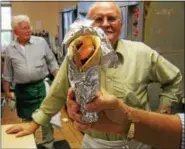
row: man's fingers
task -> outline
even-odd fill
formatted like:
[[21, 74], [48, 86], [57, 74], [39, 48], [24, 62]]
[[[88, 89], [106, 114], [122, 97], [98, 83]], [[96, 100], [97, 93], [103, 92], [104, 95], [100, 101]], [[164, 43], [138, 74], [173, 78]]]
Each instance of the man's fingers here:
[[16, 126], [12, 126], [7, 129], [6, 130], [7, 133], [13, 128]]
[[79, 106], [77, 105], [73, 105], [69, 106], [68, 104], [67, 108], [67, 112], [70, 117], [70, 118], [74, 119], [73, 113], [77, 113], [79, 110]]
[[102, 94], [100, 91], [97, 91], [96, 95], [93, 100], [93, 101], [88, 103], [85, 108], [87, 108], [85, 109], [89, 112], [100, 112], [104, 106], [104, 102], [102, 102], [102, 96], [101, 98]]
[[87, 111], [92, 112], [99, 112], [103, 110], [108, 110], [115, 109], [119, 107], [119, 102], [121, 102], [117, 99], [116, 98], [115, 96], [111, 95], [107, 92], [105, 91], [101, 91], [103, 92], [98, 91], [96, 94], [96, 95], [93, 101], [87, 104], [86, 109]]
[[77, 112], [79, 110], [79, 106], [78, 103], [77, 103], [74, 101], [71, 100], [67, 102], [67, 108], [74, 112]]
[[86, 105], [85, 109], [89, 112], [99, 112], [100, 111], [96, 105], [97, 105], [95, 100], [91, 102]]
[[73, 101], [69, 103], [68, 106], [68, 108], [69, 106], [71, 110], [75, 112], [79, 110], [79, 106], [78, 103], [77, 103], [74, 101]]
[[69, 98], [67, 99], [74, 100], [75, 100], [75, 93], [73, 88], [69, 88], [67, 97]]
[[89, 112], [97, 112], [101, 111], [101, 106], [102, 108], [101, 102], [99, 98], [100, 98], [102, 93], [99, 91], [97, 91], [95, 96], [91, 98], [93, 98], [93, 100], [86, 105], [85, 109]]
[[74, 119], [73, 113], [77, 113], [79, 110], [79, 105], [75, 100], [75, 93], [73, 88], [70, 88], [68, 91], [67, 108], [68, 116], [69, 114], [70, 118]]
[[78, 104], [75, 100], [75, 93], [73, 88], [70, 88], [68, 91], [68, 97], [66, 98], [68, 98], [67, 102], [67, 106], [69, 109], [72, 105], [73, 107], [72, 106], [73, 110], [78, 109], [79, 105]]
[[16, 137], [20, 137], [31, 134], [32, 133], [27, 130], [24, 130], [19, 132], [16, 134]]
[[74, 113], [74, 111], [72, 114], [75, 121], [82, 123], [84, 122], [81, 121], [82, 115], [78, 113]]
[[24, 129], [20, 126], [13, 126], [9, 128], [5, 131], [9, 134], [16, 133], [17, 133], [23, 130]]
[[100, 97], [102, 94], [102, 92], [98, 91], [96, 93], [96, 97]]

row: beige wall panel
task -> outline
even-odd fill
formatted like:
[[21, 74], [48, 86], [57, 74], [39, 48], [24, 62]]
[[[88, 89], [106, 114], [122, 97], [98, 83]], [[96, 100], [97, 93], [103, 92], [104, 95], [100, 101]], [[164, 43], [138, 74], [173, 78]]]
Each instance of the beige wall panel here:
[[65, 8], [67, 7], [74, 6], [79, 2], [12, 2], [12, 15], [25, 14], [29, 16], [31, 20], [34, 32], [36, 31], [38, 32], [44, 30], [48, 31], [50, 33], [55, 36], [56, 35], [58, 35], [59, 17], [59, 12]]

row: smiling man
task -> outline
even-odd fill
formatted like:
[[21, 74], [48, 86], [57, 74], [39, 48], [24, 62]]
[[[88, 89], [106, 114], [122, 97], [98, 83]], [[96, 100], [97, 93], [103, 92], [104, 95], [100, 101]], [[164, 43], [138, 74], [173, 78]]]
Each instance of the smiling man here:
[[[118, 98], [131, 107], [135, 107], [146, 110], [150, 110], [147, 89], [148, 85], [152, 82], [160, 82], [162, 89], [160, 96], [160, 102], [159, 111], [161, 111], [169, 113], [172, 101], [178, 102], [179, 92], [180, 94], [179, 87], [182, 77], [178, 68], [165, 59], [155, 51], [146, 45], [140, 42], [137, 42], [120, 39], [120, 35], [123, 21], [122, 23], [121, 11], [118, 5], [113, 2], [96, 2], [90, 7], [88, 15], [90, 19], [94, 20], [93, 26], [100, 27], [106, 34], [119, 59], [119, 64], [117, 68], [109, 68], [101, 67], [101, 80], [100, 84], [102, 89]], [[41, 105], [41, 107], [32, 116], [34, 120], [26, 125], [14, 126], [6, 131], [9, 133], [17, 132], [19, 137], [20, 136], [26, 135], [34, 132], [39, 126], [48, 123], [53, 115], [57, 113], [64, 105], [66, 101], [68, 90], [70, 86], [68, 78], [68, 62], [66, 58], [61, 66], [59, 71], [52, 85], [49, 93]], [[135, 140], [127, 141], [124, 136], [117, 135], [109, 133], [104, 133], [97, 131], [89, 130], [85, 132], [82, 144], [82, 148], [138, 148], [136, 149], [150, 148], [149, 146]], [[82, 122], [75, 118], [79, 111], [79, 107], [77, 103], [68, 97], [68, 112], [71, 118], [75, 120], [77, 124]], [[108, 126], [113, 127], [111, 124]]]
[[[128, 105], [142, 109], [146, 110], [150, 110], [148, 97], [147, 90], [148, 85], [152, 82], [156, 82], [160, 83], [163, 90], [160, 95], [160, 105], [158, 111], [161, 112], [170, 113], [172, 101], [178, 102], [178, 98], [180, 93], [179, 89], [179, 85], [182, 79], [181, 73], [178, 68], [165, 59], [155, 51], [146, 45], [140, 42], [137, 42], [120, 39], [121, 30], [123, 25], [121, 11], [118, 5], [113, 2], [95, 2], [90, 8], [88, 14], [89, 19], [94, 20], [93, 26], [100, 27], [106, 34], [108, 38], [116, 52], [119, 58], [119, 66], [115, 69], [105, 69], [105, 67], [101, 73], [102, 77], [101, 83], [101, 87], [113, 95], [120, 98], [124, 102]], [[135, 140], [127, 141], [124, 136], [114, 135], [110, 133], [101, 133], [97, 131], [89, 130], [91, 131], [86, 131], [82, 144], [82, 148], [120, 148], [124, 147], [135, 148], [150, 148], [150, 147]], [[68, 112], [71, 117], [78, 123], [84, 124], [75, 117], [78, 117], [79, 108], [77, 104], [69, 98], [68, 107]], [[131, 96], [131, 91], [135, 95]]]
[[98, 2], [91, 6], [91, 7], [88, 12], [88, 18], [94, 20], [94, 22], [93, 26], [100, 27], [106, 34], [113, 47], [116, 48], [116, 45], [118, 40], [121, 33], [122, 25], [122, 20], [121, 11], [119, 7], [119, 6], [114, 3], [111, 4], [110, 2]]

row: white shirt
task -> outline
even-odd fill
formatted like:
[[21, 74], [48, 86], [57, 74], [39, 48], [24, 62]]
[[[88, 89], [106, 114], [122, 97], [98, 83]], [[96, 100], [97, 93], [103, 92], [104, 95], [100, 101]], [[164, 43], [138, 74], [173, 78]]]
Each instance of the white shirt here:
[[22, 50], [22, 51], [26, 57], [26, 50], [24, 46], [20, 44], [19, 44]]

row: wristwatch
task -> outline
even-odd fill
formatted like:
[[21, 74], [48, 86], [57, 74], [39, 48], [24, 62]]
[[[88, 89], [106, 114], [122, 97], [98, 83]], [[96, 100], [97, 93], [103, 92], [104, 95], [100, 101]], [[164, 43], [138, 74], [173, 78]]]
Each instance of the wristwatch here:
[[129, 141], [134, 138], [135, 129], [135, 125], [134, 122], [131, 122], [130, 125], [127, 135], [126, 140]]

